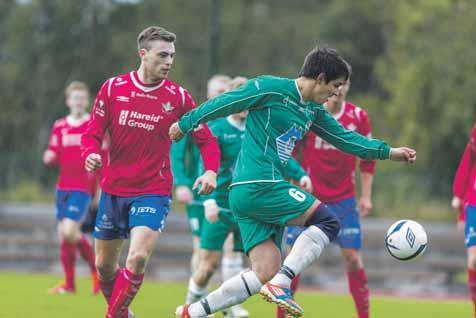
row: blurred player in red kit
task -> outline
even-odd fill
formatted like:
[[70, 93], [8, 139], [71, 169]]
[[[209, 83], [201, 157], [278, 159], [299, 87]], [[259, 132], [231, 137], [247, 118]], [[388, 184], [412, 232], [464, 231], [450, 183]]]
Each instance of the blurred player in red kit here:
[[[148, 260], [165, 225], [166, 218], [169, 211], [173, 183], [169, 160], [170, 142], [168, 135], [169, 126], [195, 107], [195, 102], [189, 93], [181, 86], [167, 79], [172, 66], [175, 54], [175, 34], [160, 27], [151, 26], [140, 33], [137, 40], [138, 52], [141, 62], [138, 70], [111, 78], [104, 83], [95, 100], [91, 123], [82, 139], [82, 148], [86, 169], [91, 172], [102, 167], [101, 187], [102, 191], [95, 228], [96, 265], [98, 269], [101, 289], [108, 303], [106, 318], [120, 318], [133, 316], [128, 308], [141, 286]], [[216, 173], [220, 159], [219, 149], [215, 139], [206, 125], [202, 125], [193, 132], [194, 139], [201, 153], [205, 165], [204, 174], [196, 179], [195, 187], [200, 187], [199, 193], [207, 194], [213, 191], [216, 186]], [[110, 135], [109, 160], [105, 160], [99, 155], [100, 142], [106, 132]], [[125, 267], [119, 268], [118, 260], [123, 243], [130, 235], [130, 244]]]
[[[471, 298], [473, 302], [474, 306], [473, 316], [476, 317], [476, 126], [474, 126], [471, 132], [470, 138], [466, 147], [455, 176], [453, 187], [453, 198], [451, 204], [454, 209], [459, 212], [459, 220], [458, 224], [464, 224], [465, 243], [467, 248], [468, 286]], [[461, 216], [465, 217], [465, 223]]]
[[49, 294], [75, 293], [75, 270], [76, 256], [78, 251], [89, 265], [92, 277], [94, 294], [99, 293], [99, 285], [94, 260], [94, 253], [91, 245], [84, 235], [80, 232], [80, 224], [88, 210], [93, 195], [97, 186], [97, 179], [95, 175], [84, 170], [84, 162], [81, 157], [80, 147], [81, 137], [85, 131], [90, 120], [90, 116], [86, 110], [89, 104], [89, 92], [87, 84], [76, 81], [69, 84], [65, 90], [66, 104], [70, 112], [68, 116], [59, 119], [54, 123], [47, 150], [43, 153], [43, 161], [46, 166], [59, 166], [59, 176], [56, 188], [56, 205], [57, 211], [56, 218], [58, 222], [58, 232], [60, 240], [60, 260], [64, 270], [65, 280], [49, 290]]

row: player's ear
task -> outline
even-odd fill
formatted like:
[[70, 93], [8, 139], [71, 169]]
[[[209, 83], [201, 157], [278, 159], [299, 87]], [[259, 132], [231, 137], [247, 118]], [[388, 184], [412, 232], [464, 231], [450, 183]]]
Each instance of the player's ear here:
[[138, 53], [141, 58], [145, 56], [147, 52], [146, 49], [142, 48], [138, 51]]
[[326, 77], [325, 73], [322, 72], [321, 74], [320, 72], [316, 79], [316, 81], [318, 84], [322, 84], [326, 83]]

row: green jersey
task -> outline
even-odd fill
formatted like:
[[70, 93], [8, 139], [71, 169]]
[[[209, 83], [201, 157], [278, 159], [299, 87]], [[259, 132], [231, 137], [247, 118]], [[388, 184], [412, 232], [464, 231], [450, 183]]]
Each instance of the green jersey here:
[[295, 80], [268, 76], [261, 76], [249, 81], [238, 89], [223, 94], [205, 103], [183, 116], [179, 122], [179, 127], [184, 133], [188, 133], [202, 123], [249, 109], [243, 142], [234, 173], [232, 185], [248, 183], [265, 182], [280, 182], [285, 178], [284, 169], [290, 158], [296, 142], [304, 137], [309, 129], [326, 141], [343, 151], [360, 157], [364, 159], [389, 159], [390, 148], [385, 142], [374, 139], [369, 139], [357, 133], [345, 129], [324, 109], [323, 105], [303, 100]]
[[191, 188], [195, 180], [198, 176], [197, 163], [201, 157], [198, 148], [193, 141], [191, 135], [187, 135], [180, 141], [172, 144], [170, 154], [171, 167], [174, 178], [174, 186], [178, 186], [185, 185]]

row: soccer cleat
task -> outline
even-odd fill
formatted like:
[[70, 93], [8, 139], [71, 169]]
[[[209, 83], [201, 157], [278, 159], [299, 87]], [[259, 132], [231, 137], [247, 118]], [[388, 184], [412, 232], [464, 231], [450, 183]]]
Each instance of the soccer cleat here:
[[235, 305], [225, 311], [224, 312], [224, 318], [248, 318], [249, 316], [249, 312], [240, 305]]
[[92, 285], [92, 291], [93, 295], [98, 295], [100, 292], [100, 288], [98, 276], [97, 272], [93, 272], [91, 275]]
[[182, 305], [176, 308], [175, 315], [176, 318], [211, 318], [216, 317], [212, 314], [213, 315], [198, 316], [194, 316], [192, 317], [189, 312], [189, 304], [184, 304], [186, 305]]
[[48, 290], [48, 294], [52, 295], [69, 294], [73, 294], [75, 293], [75, 289], [67, 286], [66, 285], [64, 282], [62, 282], [51, 288]]
[[301, 317], [305, 311], [294, 301], [291, 289], [268, 283], [267, 283], [260, 289], [260, 294], [266, 301], [271, 302], [277, 304], [281, 308], [285, 310], [290, 317]]

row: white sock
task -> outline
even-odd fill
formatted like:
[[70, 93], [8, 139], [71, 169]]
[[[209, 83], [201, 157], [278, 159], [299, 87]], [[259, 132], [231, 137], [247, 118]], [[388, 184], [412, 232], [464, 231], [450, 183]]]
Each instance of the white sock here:
[[[290, 269], [295, 275], [299, 275], [302, 271], [308, 267], [319, 258], [323, 250], [329, 243], [329, 239], [323, 231], [316, 226], [310, 226], [300, 234], [296, 240], [289, 254], [284, 260], [283, 265]], [[270, 283], [286, 287], [291, 286], [291, 278], [289, 277], [280, 270], [271, 280]]]
[[208, 285], [202, 286], [197, 285], [193, 279], [193, 277], [191, 277], [189, 281], [187, 294], [185, 304], [190, 304], [199, 300], [204, 297], [208, 294]]
[[200, 302], [196, 302], [190, 305], [189, 312], [191, 316], [203, 316], [207, 315], [204, 305], [209, 307], [210, 313], [214, 313], [229, 307], [243, 302], [251, 296], [259, 292], [262, 285], [255, 272], [248, 270], [227, 280], [216, 290], [211, 293]]
[[224, 257], [223, 256], [221, 266], [222, 280], [225, 281], [229, 279], [243, 271], [243, 260], [241, 255], [238, 256]]

